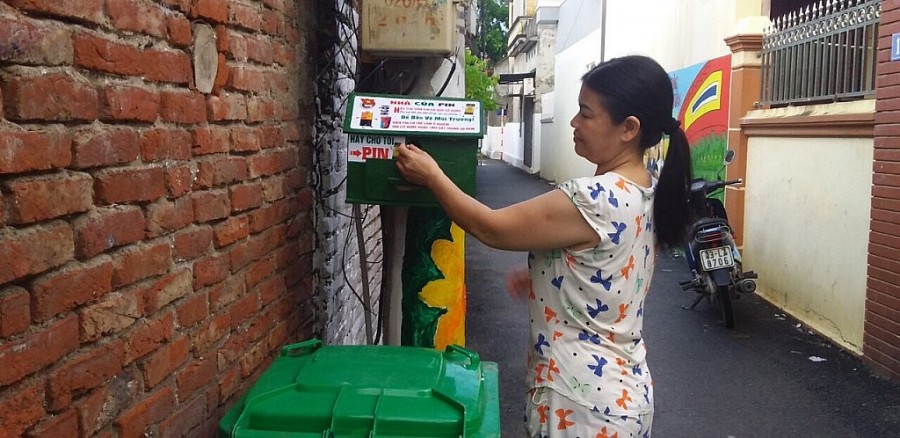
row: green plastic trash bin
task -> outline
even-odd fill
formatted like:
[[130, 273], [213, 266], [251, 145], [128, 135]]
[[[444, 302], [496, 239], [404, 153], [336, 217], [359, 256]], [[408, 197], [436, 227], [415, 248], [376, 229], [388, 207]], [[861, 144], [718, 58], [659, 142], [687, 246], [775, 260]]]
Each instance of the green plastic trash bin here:
[[498, 370], [496, 363], [480, 361], [477, 353], [452, 345], [442, 352], [429, 348], [385, 346], [325, 346], [317, 339], [284, 347], [279, 356], [244, 397], [224, 416], [219, 425], [220, 437], [248, 438], [267, 437], [495, 437], [500, 435], [499, 425]]

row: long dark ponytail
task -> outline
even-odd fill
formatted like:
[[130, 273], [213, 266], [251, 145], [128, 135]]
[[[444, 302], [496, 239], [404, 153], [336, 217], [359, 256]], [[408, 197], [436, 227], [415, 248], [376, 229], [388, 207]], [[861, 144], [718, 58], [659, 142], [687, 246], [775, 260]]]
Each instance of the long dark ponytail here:
[[600, 95], [602, 102], [613, 121], [619, 124], [631, 115], [641, 121], [641, 147], [645, 150], [659, 144], [664, 133], [668, 135], [670, 140], [657, 185], [654, 204], [654, 225], [659, 243], [665, 248], [679, 247], [684, 241], [690, 218], [690, 211], [688, 203], [689, 185], [692, 178], [689, 146], [684, 132], [677, 121], [672, 118], [674, 95], [670, 78], [663, 68], [653, 59], [643, 56], [628, 56], [612, 59], [597, 66], [583, 76], [583, 84]]

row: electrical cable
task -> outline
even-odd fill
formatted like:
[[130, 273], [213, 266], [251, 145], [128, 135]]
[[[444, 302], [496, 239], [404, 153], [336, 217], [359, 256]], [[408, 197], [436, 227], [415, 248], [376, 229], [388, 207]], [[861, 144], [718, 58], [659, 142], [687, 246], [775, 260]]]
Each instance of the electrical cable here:
[[[442, 95], [452, 78], [456, 68], [457, 68], [459, 49], [458, 46], [454, 55], [453, 63], [449, 72], [446, 79], [445, 79], [444, 83], [436, 95], [439, 97]], [[450, 60], [448, 57], [444, 59]]]

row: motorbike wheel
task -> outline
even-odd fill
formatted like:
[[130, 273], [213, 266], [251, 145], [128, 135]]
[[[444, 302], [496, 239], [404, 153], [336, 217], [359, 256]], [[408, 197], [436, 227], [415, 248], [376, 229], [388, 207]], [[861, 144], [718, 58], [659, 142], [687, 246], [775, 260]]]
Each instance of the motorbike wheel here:
[[721, 310], [724, 325], [728, 328], [734, 328], [735, 323], [734, 318], [730, 287], [726, 286], [720, 286], [717, 290], [718, 299]]

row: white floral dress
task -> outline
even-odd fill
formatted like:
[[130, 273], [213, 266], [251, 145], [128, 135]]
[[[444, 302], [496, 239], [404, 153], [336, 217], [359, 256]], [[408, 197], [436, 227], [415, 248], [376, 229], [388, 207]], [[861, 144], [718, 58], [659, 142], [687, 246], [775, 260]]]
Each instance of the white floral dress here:
[[[585, 219], [600, 237], [600, 243], [594, 248], [579, 250], [558, 249], [529, 254], [529, 266], [532, 288], [529, 305], [531, 321], [531, 346], [528, 359], [529, 404], [526, 408], [526, 420], [531, 436], [614, 437], [614, 430], [630, 431], [632, 436], [648, 436], [653, 408], [653, 392], [651, 376], [645, 360], [646, 351], [642, 335], [644, 305], [655, 264], [656, 240], [652, 219], [654, 184], [646, 189], [613, 172], [601, 175], [570, 180], [557, 186], [568, 195]], [[632, 421], [632, 426], [614, 428], [608, 421], [613, 419], [620, 423]], [[556, 407], [546, 402], [548, 392], [552, 392]]]

